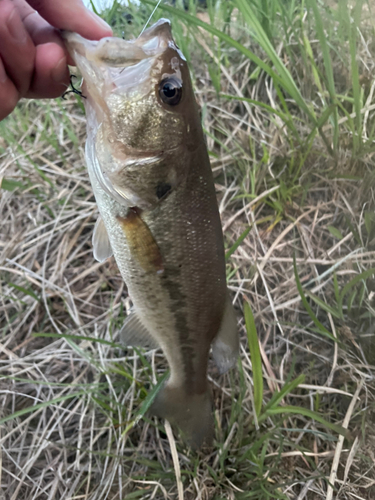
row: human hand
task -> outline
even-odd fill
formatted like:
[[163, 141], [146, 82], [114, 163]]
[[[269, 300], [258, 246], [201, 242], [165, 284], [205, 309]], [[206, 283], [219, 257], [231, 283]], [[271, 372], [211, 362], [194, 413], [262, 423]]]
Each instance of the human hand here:
[[66, 90], [69, 83], [69, 73], [67, 64], [75, 64], [69, 57], [59, 33], [58, 29], [74, 31], [86, 38], [95, 40], [112, 35], [111, 28], [102, 20], [84, 6], [81, 0], [0, 0], [0, 121], [12, 112], [21, 97], [34, 98], [54, 98], [59, 96]]

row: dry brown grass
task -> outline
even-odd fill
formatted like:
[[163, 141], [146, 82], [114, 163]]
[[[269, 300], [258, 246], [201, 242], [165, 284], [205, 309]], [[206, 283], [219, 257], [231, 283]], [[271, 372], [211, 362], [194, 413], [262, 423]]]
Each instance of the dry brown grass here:
[[[177, 447], [169, 426], [146, 418], [124, 432], [135, 416], [148, 388], [165, 372], [166, 365], [159, 350], [144, 354], [85, 339], [34, 337], [35, 332], [82, 336], [116, 342], [119, 328], [131, 304], [113, 258], [101, 265], [92, 258], [91, 238], [97, 210], [84, 165], [85, 120], [75, 101], [42, 103], [24, 102], [6, 124], [1, 141], [0, 178], [18, 180], [29, 187], [12, 191], [1, 190], [0, 259], [0, 326], [2, 334], [0, 343], [1, 453], [1, 483], [3, 500], [151, 499], [182, 499], [203, 499], [270, 498], [263, 491], [271, 491], [275, 498], [306, 499], [374, 499], [375, 493], [374, 377], [375, 373], [374, 326], [374, 281], [370, 279], [357, 292], [350, 311], [345, 309], [344, 319], [337, 319], [310, 300], [310, 305], [325, 327], [340, 341], [336, 344], [317, 331], [300, 298], [293, 268], [294, 254], [303, 288], [333, 308], [336, 303], [333, 280], [335, 270], [339, 289], [358, 273], [375, 266], [375, 243], [364, 222], [364, 211], [374, 207], [374, 189], [368, 180], [373, 169], [372, 155], [365, 156], [353, 166], [349, 152], [342, 148], [339, 162], [328, 158], [318, 138], [297, 183], [287, 186], [290, 193], [278, 212], [277, 197], [290, 153], [287, 132], [279, 120], [270, 121], [259, 109], [218, 99], [212, 90], [209, 73], [197, 54], [195, 65], [198, 99], [204, 107], [204, 126], [210, 133], [207, 146], [217, 154], [212, 162], [226, 241], [230, 247], [251, 223], [253, 229], [228, 262], [228, 281], [239, 316], [241, 339], [241, 362], [238, 369], [220, 378], [210, 366], [217, 420], [217, 445], [209, 453], [194, 455], [177, 440]], [[254, 424], [252, 372], [242, 313], [243, 300], [251, 302], [259, 336], [263, 366], [265, 403], [290, 379], [304, 372], [306, 381], [283, 398], [282, 405], [295, 405], [318, 411], [328, 420], [350, 428], [350, 438], [344, 440], [317, 422], [301, 415], [272, 415], [258, 426]], [[223, 90], [237, 95], [249, 91], [246, 71], [223, 72]], [[253, 96], [271, 102], [276, 97], [270, 83], [260, 79], [252, 88]], [[345, 178], [340, 172], [353, 172], [354, 166], [367, 182]], [[262, 147], [269, 152], [268, 160], [262, 163]], [[341, 239], [332, 232], [331, 225], [343, 233]], [[211, 137], [220, 138], [221, 147]]]

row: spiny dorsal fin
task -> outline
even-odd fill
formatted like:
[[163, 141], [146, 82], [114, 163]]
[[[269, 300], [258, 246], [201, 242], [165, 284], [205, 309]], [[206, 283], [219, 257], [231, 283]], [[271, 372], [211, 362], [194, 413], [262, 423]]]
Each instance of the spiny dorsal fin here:
[[143, 347], [149, 349], [157, 349], [159, 346], [155, 340], [151, 335], [147, 329], [142, 323], [139, 318], [136, 312], [132, 311], [126, 319], [124, 324], [120, 332], [120, 342], [124, 345], [130, 347]]
[[97, 220], [94, 228], [92, 240], [93, 246], [93, 251], [94, 257], [97, 261], [102, 262], [113, 255], [113, 252], [109, 241], [108, 234], [101, 216], [99, 216]]

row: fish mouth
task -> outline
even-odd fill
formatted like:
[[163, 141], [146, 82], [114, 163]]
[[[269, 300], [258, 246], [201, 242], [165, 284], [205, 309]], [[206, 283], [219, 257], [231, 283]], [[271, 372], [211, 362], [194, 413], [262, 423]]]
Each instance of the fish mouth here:
[[74, 32], [62, 31], [62, 36], [68, 51], [75, 62], [83, 78], [82, 90], [87, 98], [84, 104], [89, 104], [95, 110], [99, 123], [108, 112], [107, 100], [110, 95], [118, 95], [124, 101], [137, 101], [148, 95], [154, 90], [156, 82], [152, 75], [154, 66], [166, 50], [173, 48], [177, 49], [173, 40], [171, 30], [170, 21], [166, 19], [161, 19], [151, 27], [147, 29], [136, 39], [130, 41], [115, 37], [107, 37], [97, 41], [88, 40]]
[[[135, 40], [126, 40], [116, 37], [105, 37], [98, 41], [94, 41], [86, 39], [76, 33], [67, 31], [62, 31], [61, 33], [68, 51], [76, 63], [86, 81], [95, 80], [100, 80], [99, 75], [104, 72], [103, 77], [112, 76], [115, 80], [119, 73], [127, 72], [127, 68], [139, 65], [143, 61], [154, 58], [162, 54], [166, 49], [174, 44], [171, 32], [170, 20], [165, 19], [161, 19], [151, 27], [147, 29]], [[140, 75], [145, 69], [142, 65], [139, 70]]]

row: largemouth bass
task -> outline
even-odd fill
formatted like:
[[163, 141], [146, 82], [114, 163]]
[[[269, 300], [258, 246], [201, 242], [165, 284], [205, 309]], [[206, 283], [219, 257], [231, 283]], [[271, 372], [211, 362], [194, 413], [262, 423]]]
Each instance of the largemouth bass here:
[[213, 435], [212, 403], [207, 378], [207, 370], [210, 347], [220, 371], [224, 372], [235, 363], [238, 353], [238, 335], [234, 311], [227, 291], [223, 239], [211, 168], [186, 60], [173, 40], [169, 20], [161, 19], [135, 40], [129, 41], [117, 38], [105, 38], [99, 41], [89, 41], [74, 33], [64, 33], [65, 43], [82, 74], [87, 120], [86, 160], [90, 179], [100, 213], [93, 235], [94, 256], [101, 262], [113, 254], [126, 284], [134, 306], [121, 331], [123, 344], [162, 348], [170, 368], [170, 378], [158, 394], [152, 407], [152, 413], [178, 425], [191, 446], [198, 447], [205, 441], [210, 442]]

